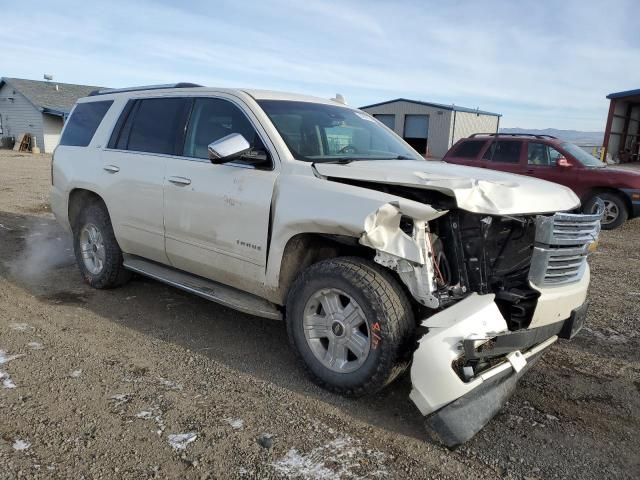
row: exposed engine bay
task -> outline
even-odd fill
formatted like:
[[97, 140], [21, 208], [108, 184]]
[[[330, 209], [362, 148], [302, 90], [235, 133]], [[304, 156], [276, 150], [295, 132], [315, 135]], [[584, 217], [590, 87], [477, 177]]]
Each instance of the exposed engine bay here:
[[531, 319], [539, 293], [530, 287], [528, 279], [534, 246], [536, 221], [533, 216], [511, 217], [502, 217], [482, 215], [457, 210], [453, 210], [446, 215], [430, 223], [433, 259], [441, 306], [445, 307], [469, 293], [487, 294], [492, 293], [496, 295], [496, 302], [511, 331], [527, 327]]
[[404, 215], [399, 208], [391, 212], [381, 209], [376, 214], [375, 221], [370, 221], [369, 233], [383, 227], [390, 229], [397, 223], [397, 228], [416, 243], [421, 252], [413, 258], [402, 257], [368, 238], [360, 241], [377, 249], [375, 261], [397, 272], [415, 299], [421, 304], [431, 309], [445, 308], [474, 292], [481, 294], [495, 294], [496, 302], [511, 331], [526, 328], [531, 320], [539, 293], [529, 286], [529, 275], [535, 240], [536, 216], [498, 216], [482, 215], [454, 209], [429, 222]]

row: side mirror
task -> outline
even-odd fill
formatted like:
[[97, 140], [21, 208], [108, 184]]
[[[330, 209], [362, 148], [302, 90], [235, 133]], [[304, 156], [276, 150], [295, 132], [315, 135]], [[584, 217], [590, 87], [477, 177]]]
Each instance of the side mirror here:
[[562, 156], [561, 156], [559, 157], [558, 157], [556, 162], [557, 166], [562, 167], [572, 167], [573, 165], [566, 157]]
[[221, 164], [231, 161], [250, 151], [251, 147], [248, 141], [239, 133], [232, 133], [209, 144], [208, 147], [208, 157], [212, 163]]

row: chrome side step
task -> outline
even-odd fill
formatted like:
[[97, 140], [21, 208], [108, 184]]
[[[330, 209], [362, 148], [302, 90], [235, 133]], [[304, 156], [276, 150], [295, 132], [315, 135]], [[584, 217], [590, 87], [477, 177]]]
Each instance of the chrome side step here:
[[136, 273], [143, 275], [225, 306], [249, 314], [267, 318], [281, 320], [283, 315], [276, 305], [264, 299], [237, 289], [154, 262], [132, 255], [124, 254], [124, 267]]

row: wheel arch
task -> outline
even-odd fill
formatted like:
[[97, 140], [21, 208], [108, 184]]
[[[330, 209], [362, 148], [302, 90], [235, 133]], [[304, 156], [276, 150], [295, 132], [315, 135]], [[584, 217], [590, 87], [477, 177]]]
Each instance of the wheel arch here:
[[589, 190], [581, 199], [582, 206], [586, 205], [587, 202], [593, 197], [600, 193], [608, 193], [613, 194], [621, 198], [624, 203], [628, 213], [631, 214], [633, 210], [631, 199], [621, 190], [617, 188], [613, 187], [606, 187], [594, 187]]
[[74, 229], [80, 213], [84, 207], [97, 203], [103, 205], [106, 209], [106, 205], [102, 197], [95, 192], [84, 188], [75, 188], [70, 191], [68, 203], [68, 219], [72, 230]]
[[308, 267], [323, 260], [344, 256], [353, 256], [371, 259], [375, 256], [375, 251], [358, 243], [358, 238], [334, 234], [310, 233], [299, 233], [291, 237], [285, 245], [279, 270], [278, 279], [278, 286], [276, 296], [277, 303], [284, 305], [291, 286], [297, 277]]

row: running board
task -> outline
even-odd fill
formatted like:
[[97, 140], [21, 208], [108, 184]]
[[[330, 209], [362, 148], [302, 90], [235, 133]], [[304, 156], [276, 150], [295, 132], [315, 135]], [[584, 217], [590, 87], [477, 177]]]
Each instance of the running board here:
[[124, 267], [134, 272], [151, 278], [230, 308], [252, 315], [273, 319], [282, 320], [282, 314], [276, 305], [264, 299], [237, 289], [154, 262], [132, 255], [124, 254]]

